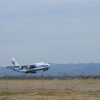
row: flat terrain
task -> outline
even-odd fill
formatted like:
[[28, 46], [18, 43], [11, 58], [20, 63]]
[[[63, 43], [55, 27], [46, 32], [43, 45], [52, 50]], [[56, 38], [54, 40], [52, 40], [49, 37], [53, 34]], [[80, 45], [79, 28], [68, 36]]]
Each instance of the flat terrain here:
[[7, 96], [7, 93], [6, 96], [0, 96], [0, 100], [100, 100], [100, 96], [98, 95], [92, 95], [88, 94], [90, 95], [86, 94], [88, 95], [82, 94], [74, 94], [60, 93], [15, 93]]
[[1, 79], [0, 82], [0, 100], [100, 100], [100, 80], [98, 79], [93, 80], [95, 79], [80, 80], [76, 79], [67, 80], [18, 80], [5, 80]]

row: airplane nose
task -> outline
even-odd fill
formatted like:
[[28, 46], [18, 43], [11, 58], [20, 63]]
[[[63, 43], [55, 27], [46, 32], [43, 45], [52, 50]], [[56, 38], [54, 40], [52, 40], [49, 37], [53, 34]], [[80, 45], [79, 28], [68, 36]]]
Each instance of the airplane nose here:
[[47, 65], [50, 67], [50, 64]]

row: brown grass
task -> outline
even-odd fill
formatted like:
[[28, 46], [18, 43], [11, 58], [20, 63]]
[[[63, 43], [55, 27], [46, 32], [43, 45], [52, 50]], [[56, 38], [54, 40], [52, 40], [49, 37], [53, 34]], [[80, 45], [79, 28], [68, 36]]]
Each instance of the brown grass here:
[[[66, 80], [63, 80], [61, 83], [61, 80], [53, 81], [55, 80], [44, 80], [43, 83], [43, 90], [42, 88], [42, 81], [40, 80], [26, 80], [28, 81], [24, 80], [8, 80], [8, 87], [7, 85], [7, 81], [5, 80], [0, 80], [0, 100], [100, 100], [100, 96], [97, 94], [100, 94], [100, 80], [97, 80], [89, 79], [85, 81], [83, 80], [78, 80], [80, 81], [76, 82], [73, 80], [67, 80], [67, 90], [66, 87]], [[85, 90], [85, 86], [86, 84], [86, 92]], [[87, 83], [85, 84], [84, 82], [85, 82]], [[43, 91], [43, 94], [42, 92]]]

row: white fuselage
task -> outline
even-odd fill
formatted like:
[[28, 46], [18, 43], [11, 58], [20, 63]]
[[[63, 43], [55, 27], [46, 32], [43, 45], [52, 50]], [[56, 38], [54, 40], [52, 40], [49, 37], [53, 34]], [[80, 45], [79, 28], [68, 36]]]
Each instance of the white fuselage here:
[[26, 68], [26, 65], [23, 69], [19, 69], [19, 72], [30, 73], [37, 73], [35, 72], [41, 70], [45, 71], [49, 69], [50, 65], [50, 64], [43, 62], [45, 63], [41, 62], [43, 63], [35, 63], [34, 65], [28, 66]]

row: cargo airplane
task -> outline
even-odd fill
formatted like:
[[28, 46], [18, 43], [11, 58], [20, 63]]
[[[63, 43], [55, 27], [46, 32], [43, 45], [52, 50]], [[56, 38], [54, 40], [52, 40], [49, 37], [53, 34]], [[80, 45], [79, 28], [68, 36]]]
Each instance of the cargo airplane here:
[[34, 63], [33, 65], [26, 65], [20, 66], [14, 58], [12, 58], [12, 62], [13, 66], [8, 66], [5, 68], [10, 68], [14, 70], [15, 71], [25, 73], [31, 73], [32, 74], [37, 72], [38, 71], [43, 70], [44, 71], [49, 70], [50, 66], [51, 65], [45, 62]]

